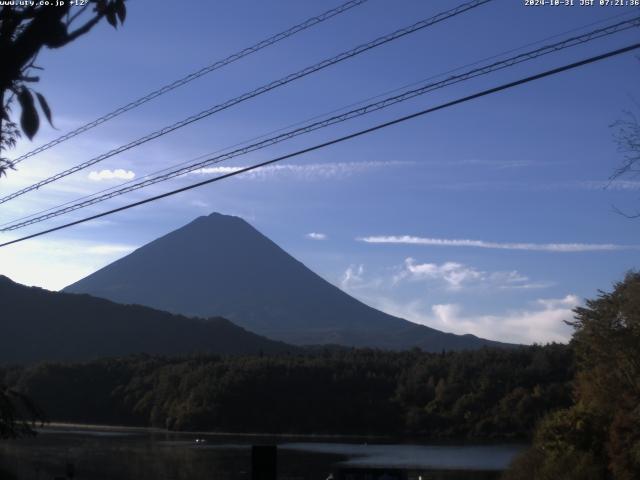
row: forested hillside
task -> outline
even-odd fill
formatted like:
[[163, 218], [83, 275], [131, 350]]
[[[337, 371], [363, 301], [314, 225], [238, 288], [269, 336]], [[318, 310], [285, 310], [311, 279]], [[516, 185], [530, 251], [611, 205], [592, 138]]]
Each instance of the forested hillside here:
[[6, 368], [0, 371], [0, 379], [32, 398], [53, 421], [140, 425], [182, 430], [206, 430], [236, 432], [392, 434], [439, 438], [527, 438], [536, 421], [549, 411], [568, 406], [571, 401], [569, 380], [572, 376], [572, 355], [567, 346], [555, 345], [436, 354], [413, 351], [398, 353], [369, 350], [328, 350], [302, 355], [231, 357], [201, 356], [186, 358], [170, 358], [142, 356], [109, 359], [73, 364], [48, 363], [30, 367]]
[[42, 361], [82, 361], [104, 357], [139, 353], [175, 355], [188, 354], [196, 352], [222, 354], [257, 354], [261, 352], [285, 352], [297, 349], [281, 342], [276, 342], [247, 331], [223, 318], [198, 319], [175, 315], [136, 305], [120, 305], [110, 301], [85, 295], [66, 294], [18, 284], [0, 274], [0, 363], [26, 363]]

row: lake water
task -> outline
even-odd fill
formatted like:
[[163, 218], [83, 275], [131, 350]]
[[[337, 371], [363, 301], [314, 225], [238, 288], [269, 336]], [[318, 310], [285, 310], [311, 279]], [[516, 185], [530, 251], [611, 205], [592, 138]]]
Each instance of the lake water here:
[[[278, 477], [282, 480], [325, 480], [331, 472], [336, 476], [341, 469], [355, 470], [395, 468], [406, 472], [409, 479], [436, 480], [498, 480], [501, 471], [524, 446], [518, 445], [450, 445], [391, 444], [382, 440], [361, 439], [338, 437], [330, 438], [247, 436], [179, 434], [142, 429], [95, 429], [58, 427], [43, 429], [37, 437], [10, 441], [0, 441], [0, 479], [39, 480], [51, 480], [57, 476], [64, 476], [68, 462], [74, 464], [76, 480], [242, 480], [251, 478], [251, 445], [278, 444]], [[198, 438], [207, 440], [196, 444]]]

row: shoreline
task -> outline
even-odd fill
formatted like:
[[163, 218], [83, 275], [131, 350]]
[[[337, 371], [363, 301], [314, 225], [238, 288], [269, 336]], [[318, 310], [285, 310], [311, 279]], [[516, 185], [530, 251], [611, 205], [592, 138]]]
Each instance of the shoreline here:
[[66, 422], [51, 422], [42, 427], [38, 427], [36, 431], [44, 433], [48, 431], [51, 433], [69, 431], [88, 432], [92, 431], [185, 436], [203, 436], [215, 438], [222, 438], [226, 437], [268, 439], [335, 440], [343, 440], [349, 443], [393, 444], [408, 445], [457, 446], [515, 445], [529, 445], [531, 440], [514, 438], [508, 439], [475, 439], [463, 438], [435, 439], [437, 438], [385, 435], [374, 435], [310, 433], [275, 433], [253, 432], [248, 433], [205, 431], [200, 430], [178, 431], [169, 430], [156, 427], [148, 427]]
[[188, 430], [180, 431], [169, 430], [156, 427], [148, 427], [117, 425], [109, 425], [84, 423], [62, 422], [51, 422], [35, 429], [38, 431], [57, 430], [71, 430], [88, 431], [95, 430], [111, 432], [140, 433], [179, 435], [199, 435], [217, 437], [245, 437], [298, 438], [321, 439], [354, 439], [398, 440], [396, 437], [385, 435], [328, 434], [298, 433], [289, 433], [233, 432], [200, 431], [198, 430], [192, 431]]

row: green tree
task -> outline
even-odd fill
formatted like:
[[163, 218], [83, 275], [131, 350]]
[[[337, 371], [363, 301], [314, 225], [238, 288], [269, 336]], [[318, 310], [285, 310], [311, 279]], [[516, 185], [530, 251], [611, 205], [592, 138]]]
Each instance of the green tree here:
[[[11, 161], [3, 156], [3, 152], [14, 146], [22, 131], [30, 140], [39, 129], [40, 116], [36, 107], [36, 100], [47, 119], [51, 124], [51, 110], [44, 96], [30, 87], [40, 79], [31, 72], [41, 69], [35, 64], [38, 54], [45, 47], [53, 49], [61, 48], [89, 32], [104, 18], [115, 28], [120, 23], [124, 22], [126, 15], [125, 0], [88, 0], [84, 6], [74, 6], [68, 1], [60, 5], [39, 5], [38, 1], [30, 5], [3, 5], [0, 10], [0, 50], [2, 54], [0, 62], [0, 176], [6, 173], [7, 169], [12, 167]], [[13, 119], [12, 105], [16, 100], [21, 109], [19, 124]]]
[[575, 403], [572, 407], [549, 414], [538, 426], [532, 449], [514, 463], [513, 468], [503, 478], [510, 480], [522, 479], [543, 480], [557, 478], [581, 480], [590, 479], [634, 480], [640, 478], [640, 273], [632, 272], [609, 293], [601, 292], [598, 298], [587, 301], [586, 306], [575, 309], [575, 320], [570, 323], [575, 329], [571, 344], [576, 356], [577, 370], [574, 382]]
[[572, 324], [576, 330], [573, 341], [580, 369], [576, 379], [576, 394], [581, 407], [598, 415], [604, 423], [606, 437], [604, 442], [608, 456], [609, 468], [614, 478], [632, 480], [640, 477], [640, 273], [635, 272], [627, 275], [624, 281], [617, 284], [612, 293], [602, 293], [598, 299], [587, 302], [586, 308], [576, 308], [576, 320]]

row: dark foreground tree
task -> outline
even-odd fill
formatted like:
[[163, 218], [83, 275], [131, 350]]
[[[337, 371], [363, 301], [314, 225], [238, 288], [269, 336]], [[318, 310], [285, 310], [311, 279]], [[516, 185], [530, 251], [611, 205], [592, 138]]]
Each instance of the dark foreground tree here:
[[[51, 123], [51, 110], [42, 94], [33, 90], [30, 86], [39, 81], [39, 77], [32, 74], [33, 70], [40, 69], [34, 63], [39, 52], [44, 48], [61, 48], [89, 32], [104, 18], [115, 28], [119, 23], [123, 23], [126, 15], [125, 0], [87, 0], [83, 6], [72, 6], [72, 1], [60, 2], [60, 5], [42, 5], [38, 2], [22, 7], [18, 1], [13, 5], [3, 5], [0, 11], [0, 177], [13, 165], [2, 153], [15, 145], [21, 131], [31, 140], [39, 128], [40, 116], [36, 107], [36, 102], [47, 119]], [[12, 114], [12, 105], [15, 99], [20, 107], [19, 127]]]
[[0, 439], [17, 437], [34, 434], [34, 428], [38, 422], [43, 422], [44, 418], [42, 413], [31, 401], [28, 397], [18, 392], [3, 385], [0, 385]]
[[[40, 117], [36, 103], [49, 122], [53, 122], [51, 110], [44, 96], [30, 87], [40, 79], [31, 72], [40, 68], [35, 65], [36, 56], [44, 48], [61, 48], [91, 31], [102, 19], [106, 19], [114, 28], [123, 23], [126, 15], [125, 0], [89, 0], [82, 6], [73, 6], [69, 0], [58, 5], [45, 5], [35, 1], [30, 5], [21, 5], [19, 1], [12, 5], [3, 5], [0, 9], [0, 177], [6, 174], [7, 169], [12, 168], [11, 161], [3, 156], [7, 149], [14, 147], [22, 131], [30, 140], [39, 129]], [[10, 437], [31, 432], [32, 424], [24, 419], [39, 418], [27, 398], [0, 386], [0, 437]], [[19, 128], [13, 114], [14, 100], [20, 106]]]
[[629, 273], [623, 282], [616, 284], [612, 293], [601, 293], [597, 299], [588, 301], [585, 307], [575, 309], [574, 334], [571, 344], [575, 352], [578, 368], [575, 380], [575, 403], [571, 408], [558, 411], [546, 417], [538, 426], [532, 449], [515, 462], [511, 471], [505, 475], [505, 479], [514, 480], [532, 479], [599, 480], [632, 480], [640, 478], [640, 273]]

